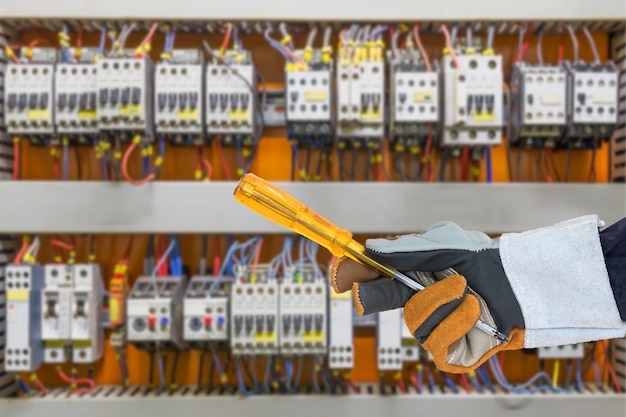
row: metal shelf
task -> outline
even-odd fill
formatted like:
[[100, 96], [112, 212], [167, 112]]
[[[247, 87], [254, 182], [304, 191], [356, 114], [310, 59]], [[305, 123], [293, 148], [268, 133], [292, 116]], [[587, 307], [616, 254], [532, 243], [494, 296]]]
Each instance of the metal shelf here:
[[[388, 234], [419, 231], [442, 220], [452, 220], [467, 228], [493, 233], [521, 231], [551, 224], [585, 214], [598, 214], [608, 225], [626, 216], [626, 187], [622, 184], [559, 184], [509, 183], [477, 184], [455, 183], [300, 183], [279, 182], [278, 185], [338, 225], [355, 233]], [[0, 181], [0, 233], [240, 233], [253, 234], [286, 233], [286, 229], [276, 226], [235, 201], [232, 195], [235, 182], [157, 182], [139, 187], [124, 183], [98, 182], [20, 181]]]
[[[193, 391], [183, 395], [177, 393], [158, 396], [140, 394], [133, 396], [126, 394], [119, 396], [114, 392], [108, 396], [102, 395], [80, 397], [67, 395], [67, 391], [57, 390], [57, 396], [51, 395], [45, 398], [0, 400], [0, 414], [4, 417], [47, 417], [51, 415], [103, 417], [114, 415], [136, 415], [167, 416], [180, 414], [183, 409], [186, 417], [247, 415], [281, 417], [314, 417], [340, 415], [344, 417], [418, 415], [422, 417], [449, 415], [462, 415], [468, 417], [535, 416], [571, 417], [596, 415], [606, 417], [623, 417], [626, 413], [626, 396], [622, 394], [604, 394], [600, 393], [515, 395], [500, 393], [470, 394], [454, 394], [450, 393], [394, 395], [369, 394], [341, 396], [319, 395], [264, 395], [247, 399], [239, 395], [193, 395]], [[105, 388], [102, 393], [110, 391]]]
[[281, 20], [306, 21], [402, 21], [418, 19], [424, 21], [516, 21], [531, 20], [554, 21], [623, 21], [626, 17], [626, 10], [623, 0], [552, 0], [548, 1], [534, 0], [474, 0], [470, 2], [463, 0], [447, 0], [443, 2], [420, 2], [419, 6], [411, 0], [394, 0], [367, 2], [366, 7], [361, 0], [319, 0], [312, 2], [288, 2], [281, 0], [234, 0], [226, 2], [132, 0], [95, 0], [88, 2], [79, 2], [75, 0], [31, 0], [27, 1], [0, 1], [0, 16], [4, 19], [41, 19], [45, 20], [62, 19], [109, 19], [124, 20], [143, 19], [184, 20], [195, 21], [199, 19], [272, 21]]

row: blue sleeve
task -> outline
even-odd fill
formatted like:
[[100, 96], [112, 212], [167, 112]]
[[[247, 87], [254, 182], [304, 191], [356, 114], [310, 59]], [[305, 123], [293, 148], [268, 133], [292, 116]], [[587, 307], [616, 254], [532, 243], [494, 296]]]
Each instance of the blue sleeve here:
[[604, 255], [610, 282], [620, 315], [623, 321], [626, 321], [626, 217], [600, 232], [600, 240]]

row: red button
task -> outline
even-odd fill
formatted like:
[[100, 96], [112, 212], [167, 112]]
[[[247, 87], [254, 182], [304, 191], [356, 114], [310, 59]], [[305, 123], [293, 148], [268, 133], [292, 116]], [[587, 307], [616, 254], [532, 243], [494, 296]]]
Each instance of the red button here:
[[149, 316], [147, 320], [148, 321], [148, 325], [150, 326], [154, 326], [156, 322], [156, 317], [152, 316]]
[[205, 326], [210, 326], [212, 322], [212, 317], [208, 316], [207, 316], [204, 318], [204, 322]]

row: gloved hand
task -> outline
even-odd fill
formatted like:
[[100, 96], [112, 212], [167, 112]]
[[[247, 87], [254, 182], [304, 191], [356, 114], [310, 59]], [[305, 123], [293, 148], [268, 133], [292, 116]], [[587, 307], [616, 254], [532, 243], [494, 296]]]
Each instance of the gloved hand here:
[[[598, 220], [596, 216], [584, 216], [554, 226], [517, 234], [505, 234], [499, 239], [492, 239], [480, 232], [464, 230], [454, 223], [446, 222], [435, 225], [420, 235], [406, 235], [391, 239], [371, 239], [366, 242], [366, 251], [374, 258], [405, 272], [428, 287], [417, 293], [399, 282], [382, 277], [376, 272], [345, 258], [339, 258], [332, 267], [331, 280], [336, 292], [343, 292], [352, 289], [357, 313], [364, 314], [404, 307], [405, 322], [411, 332], [432, 355], [436, 365], [442, 371], [460, 373], [475, 369], [497, 351], [574, 343], [623, 336], [624, 330], [609, 283], [598, 235]], [[473, 327], [479, 318], [508, 336], [509, 342], [501, 342]]]

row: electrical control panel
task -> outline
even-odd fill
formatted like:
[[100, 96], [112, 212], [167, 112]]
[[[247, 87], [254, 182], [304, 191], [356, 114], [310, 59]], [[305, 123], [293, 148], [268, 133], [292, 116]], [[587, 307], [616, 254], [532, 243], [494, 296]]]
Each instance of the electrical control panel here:
[[150, 138], [153, 131], [153, 91], [154, 65], [148, 57], [139, 59], [131, 58], [108, 58], [99, 60], [97, 64], [97, 87], [98, 91], [97, 108], [98, 123], [100, 131], [142, 131]]
[[44, 266], [45, 276], [45, 286], [42, 293], [42, 338], [44, 342], [44, 363], [63, 363], [69, 361], [72, 325], [72, 302], [74, 271], [73, 265], [65, 264], [49, 264]]
[[405, 363], [411, 363], [419, 361], [419, 345], [413, 334], [411, 334], [408, 328], [405, 323], [404, 318], [404, 314], [401, 310], [401, 328], [402, 350], [402, 361]]
[[[182, 323], [183, 317], [183, 302], [186, 286], [186, 278], [182, 276], [174, 276], [153, 278], [149, 276], [144, 276], [137, 279], [130, 292], [127, 299], [127, 340], [139, 347], [143, 347], [147, 343], [160, 342], [168, 347], [179, 348], [184, 348]], [[156, 290], [153, 282], [156, 281]]]
[[[285, 69], [286, 89], [285, 93], [286, 105], [286, 117], [287, 123], [293, 126], [293, 134], [298, 135], [319, 135], [328, 136], [332, 135], [333, 117], [333, 88], [334, 82], [332, 68], [332, 60], [327, 63], [323, 63], [321, 50], [314, 50], [310, 61], [306, 64], [287, 64]], [[302, 57], [305, 55], [303, 50], [296, 50], [295, 54]]]
[[280, 284], [279, 308], [280, 316], [279, 330], [280, 350], [281, 354], [302, 354], [306, 355], [325, 354], [327, 349], [327, 336], [326, 332], [327, 322], [327, 284], [321, 280], [311, 282], [301, 282], [285, 281]]
[[225, 63], [211, 62], [207, 65], [206, 76], [206, 115], [207, 131], [209, 135], [219, 134], [241, 136], [244, 144], [251, 144], [257, 128], [257, 94], [256, 71], [249, 52], [229, 51], [224, 59]]
[[538, 355], [540, 359], [581, 359], [585, 356], [584, 348], [584, 344], [573, 344], [571, 345], [565, 345], [546, 347], [542, 347], [538, 349]]
[[337, 136], [347, 138], [383, 138], [385, 133], [384, 125], [385, 109], [385, 81], [384, 66], [382, 61], [374, 61], [372, 62], [362, 62], [358, 64], [343, 62], [338, 63], [337, 70]]
[[5, 121], [8, 133], [23, 136], [36, 143], [49, 139], [54, 133], [54, 96], [55, 50], [51, 48], [52, 54], [38, 54], [42, 60], [36, 59], [18, 64], [11, 62], [7, 64], [4, 83], [4, 99]]
[[353, 326], [352, 320], [353, 302], [351, 292], [346, 292], [339, 295], [329, 288], [330, 296], [328, 314], [329, 314], [328, 329], [329, 336], [328, 341], [329, 369], [352, 369], [354, 365]]
[[232, 353], [236, 355], [269, 355], [278, 353], [279, 319], [279, 289], [276, 280], [270, 280], [266, 282], [248, 283], [236, 282], [231, 288], [230, 331]]
[[102, 323], [102, 317], [104, 289], [99, 264], [76, 264], [73, 268], [74, 273], [72, 298], [71, 321], [72, 359], [74, 363], [92, 363], [103, 357], [104, 331]]
[[84, 49], [81, 54], [81, 61], [77, 63], [60, 63], [56, 65], [55, 80], [55, 95], [54, 99], [56, 132], [60, 135], [68, 135], [70, 139], [76, 139], [82, 142], [88, 142], [84, 135], [93, 135], [98, 133], [97, 112], [97, 65], [92, 61], [96, 50]]
[[379, 371], [401, 370], [403, 361], [402, 340], [402, 326], [404, 326], [401, 309], [378, 312], [377, 337], [377, 365]]
[[10, 372], [35, 371], [40, 365], [43, 359], [43, 345], [41, 337], [41, 292], [44, 286], [44, 272], [42, 267], [37, 264], [7, 265], [5, 272], [6, 310], [6, 345], [4, 349], [4, 361], [5, 369]]
[[446, 55], [443, 59], [444, 85], [444, 129], [441, 145], [446, 146], [486, 146], [499, 145], [501, 141], [503, 120], [502, 86], [503, 82], [502, 55], [461, 55], [457, 57], [459, 67], [457, 68], [450, 56]]
[[190, 281], [185, 295], [183, 313], [183, 336], [186, 342], [228, 342], [229, 336], [229, 306], [230, 290], [233, 280], [224, 277], [215, 289], [211, 289], [217, 277], [201, 276], [194, 276]]
[[509, 117], [511, 118], [512, 132], [511, 142], [520, 142], [531, 141], [535, 139], [544, 139], [557, 140], [562, 136], [567, 120], [567, 104], [568, 100], [567, 83], [567, 74], [562, 66], [539, 66], [522, 63], [515, 63], [512, 68], [510, 84], [511, 94], [511, 103], [509, 107]]
[[156, 65], [155, 84], [155, 127], [157, 134], [166, 134], [173, 135], [173, 143], [184, 144], [190, 141], [194, 144], [202, 144], [204, 112], [204, 68], [202, 52], [198, 50], [173, 50], [172, 55], [172, 61], [164, 61]]

